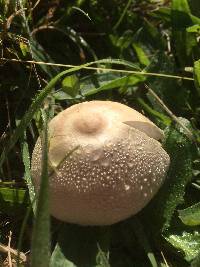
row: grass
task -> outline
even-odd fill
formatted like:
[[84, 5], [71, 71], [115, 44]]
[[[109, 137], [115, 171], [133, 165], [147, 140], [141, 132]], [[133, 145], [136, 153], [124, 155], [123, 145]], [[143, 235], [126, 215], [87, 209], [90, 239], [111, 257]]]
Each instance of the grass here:
[[[0, 0], [0, 49], [1, 53], [0, 80], [0, 110], [1, 114], [0, 131], [0, 266], [34, 266], [121, 267], [137, 266], [164, 267], [200, 266], [199, 194], [200, 182], [199, 176], [200, 172], [199, 147], [200, 139], [199, 109], [200, 97], [200, 50], [199, 46], [200, 30], [200, 5], [198, 0], [120, 1], [112, 0], [106, 1], [91, 1], [78, 0], [67, 3], [63, 0], [53, 1], [10, 1]], [[43, 164], [43, 185], [37, 201], [31, 180], [30, 165], [31, 154], [37, 138], [47, 128], [46, 111], [50, 119], [60, 111], [76, 103], [92, 99], [111, 100], [124, 103], [142, 112], [166, 132], [163, 145], [171, 157], [171, 164], [167, 181], [153, 200], [137, 216], [109, 227], [82, 227], [59, 222], [48, 215], [48, 194], [47, 157]], [[47, 145], [43, 155], [48, 157]], [[48, 144], [47, 135], [43, 142]]]

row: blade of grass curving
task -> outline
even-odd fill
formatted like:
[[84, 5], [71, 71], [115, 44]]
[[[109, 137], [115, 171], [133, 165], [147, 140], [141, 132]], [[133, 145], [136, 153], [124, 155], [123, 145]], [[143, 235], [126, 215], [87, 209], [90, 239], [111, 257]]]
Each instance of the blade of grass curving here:
[[18, 253], [17, 258], [17, 262], [16, 260], [17, 267], [21, 267], [20, 262], [20, 254], [22, 246], [23, 239], [26, 227], [26, 226], [28, 222], [29, 217], [32, 211], [32, 206], [30, 205], [26, 212], [25, 217], [24, 217], [20, 231], [18, 243], [17, 248]]
[[140, 82], [143, 82], [147, 79], [143, 76], [135, 75], [128, 75], [109, 81], [108, 79], [108, 82], [99, 86], [100, 87], [89, 89], [89, 90], [85, 92], [83, 90], [82, 95], [85, 96], [89, 96], [98, 93], [102, 91], [110, 90], [116, 88], [122, 87], [126, 87], [135, 85]]
[[115, 59], [109, 58], [107, 59], [102, 59], [97, 62], [93, 62], [96, 63], [102, 63], [107, 64], [105, 63], [110, 64], [123, 65], [127, 67], [128, 67], [142, 71], [141, 70], [141, 68], [137, 65], [129, 61], [121, 59]]
[[[117, 64], [119, 64], [131, 67], [135, 69], [138, 69], [138, 66], [133, 64], [129, 62], [128, 66], [123, 59], [121, 63], [119, 62], [113, 62], [113, 59], [110, 59], [110, 62], [108, 61], [105, 62], [105, 58], [101, 60], [92, 62], [88, 65], [81, 67], [81, 69], [85, 69], [99, 71], [109, 71], [115, 73], [123, 73], [136, 74], [144, 76], [166, 78], [178, 80], [185, 80], [193, 82], [194, 78], [186, 76], [183, 76], [166, 73], [150, 72], [148, 72], [144, 70], [134, 70], [118, 69], [113, 69], [106, 67], [92, 67], [91, 64], [98, 63]], [[18, 59], [14, 58], [11, 59], [2, 57], [4, 58], [0, 58], [2, 61], [20, 63], [30, 64], [45, 65], [52, 65], [67, 68], [71, 68], [78, 67], [80, 66], [74, 65], [64, 64], [58, 63], [54, 63], [41, 61], [25, 60]]]
[[72, 6], [72, 9], [74, 9], [78, 11], [84, 15], [91, 21], [92, 21], [92, 20], [89, 15], [89, 14], [85, 12], [85, 11], [78, 7], [74, 6]]
[[48, 167], [48, 118], [49, 116], [48, 111], [43, 111], [44, 130], [42, 140], [42, 165], [41, 180], [39, 194], [37, 204], [36, 214], [33, 231], [32, 237], [31, 256], [31, 267], [49, 267], [50, 253], [50, 225], [49, 204], [49, 200]]
[[110, 64], [117, 64], [135, 68], [135, 65], [127, 61], [118, 59], [104, 59], [96, 61], [95, 61], [71, 68], [62, 72], [57, 75], [52, 79], [50, 81], [47, 85], [37, 96], [30, 106], [28, 111], [26, 113], [21, 120], [19, 125], [14, 132], [10, 139], [9, 143], [4, 148], [1, 154], [0, 159], [0, 168], [1, 168], [7, 155], [14, 146], [20, 137], [21, 136], [23, 136], [25, 130], [28, 125], [32, 119], [35, 113], [40, 107], [42, 104], [44, 100], [54, 87], [57, 82], [65, 75], [81, 70], [88, 66], [99, 63]]
[[127, 11], [132, 1], [133, 0], [128, 0], [128, 1], [119, 19], [115, 25], [114, 24], [113, 30], [116, 30], [118, 28], [126, 14]]

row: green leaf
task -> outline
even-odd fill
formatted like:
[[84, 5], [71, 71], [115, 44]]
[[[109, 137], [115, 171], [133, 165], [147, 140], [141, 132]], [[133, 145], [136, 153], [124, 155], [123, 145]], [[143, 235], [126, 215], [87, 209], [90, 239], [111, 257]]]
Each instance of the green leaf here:
[[153, 15], [151, 16], [162, 19], [163, 20], [161, 21], [170, 22], [171, 18], [171, 9], [167, 7], [162, 7], [158, 8], [149, 15]]
[[0, 213], [6, 214], [13, 217], [14, 216], [20, 216], [24, 214], [28, 208], [30, 204], [29, 198], [28, 195], [28, 191], [25, 189], [15, 188], [17, 189], [6, 187], [0, 187]]
[[55, 247], [55, 248], [51, 256], [50, 263], [50, 267], [76, 267], [76, 265], [72, 262], [67, 259], [64, 254], [63, 251], [59, 245], [58, 243]]
[[93, 75], [89, 76], [81, 85], [81, 92], [83, 96], [87, 96], [92, 95], [98, 93], [102, 91], [110, 90], [116, 88], [132, 86], [138, 84], [136, 83], [142, 82], [146, 79], [144, 76], [138, 75], [126, 75], [126, 76], [119, 74], [113, 74], [108, 72], [108, 73]]
[[200, 33], [200, 25], [196, 25], [198, 24], [191, 26], [186, 29], [188, 31], [186, 32], [196, 33]]
[[200, 202], [196, 204], [189, 207], [185, 209], [177, 211], [179, 212], [179, 217], [183, 223], [187, 225], [192, 226], [200, 225]]
[[195, 24], [196, 24], [200, 25], [200, 18], [191, 14], [190, 13], [190, 17], [194, 25]]
[[188, 262], [196, 258], [200, 250], [200, 235], [199, 231], [193, 230], [195, 231], [190, 230], [192, 231], [184, 231], [180, 234], [174, 234], [170, 235], [167, 237], [165, 237], [167, 241], [180, 251], [184, 252], [185, 256], [185, 258]]
[[72, 262], [67, 259], [66, 258], [62, 251], [62, 250], [58, 244], [57, 244], [51, 256], [50, 265], [50, 267], [76, 267], [76, 265]]
[[3, 202], [1, 201], [8, 202], [13, 205], [22, 204], [24, 203], [27, 198], [27, 190], [25, 189], [16, 189], [5, 187], [0, 187], [0, 200], [1, 198], [0, 204]]
[[146, 54], [142, 47], [137, 43], [133, 43], [132, 45], [136, 53], [140, 63], [145, 66], [147, 66], [151, 63], [150, 62], [147, 55]]
[[103, 251], [99, 245], [100, 244], [97, 244], [98, 250], [98, 252], [96, 258], [96, 267], [110, 267], [109, 260], [109, 253], [108, 251], [106, 252]]
[[195, 86], [197, 90], [198, 95], [200, 96], [200, 60], [196, 61], [194, 63], [194, 72]]
[[67, 94], [72, 97], [76, 97], [80, 88], [79, 80], [76, 75], [72, 75], [65, 77], [62, 82], [62, 90]]
[[190, 13], [190, 8], [187, 0], [173, 0], [172, 3], [172, 10], [175, 10], [186, 13]]
[[[163, 186], [150, 204], [149, 207], [150, 216], [154, 222], [152, 226], [155, 232], [161, 229], [162, 232], [166, 232], [169, 228], [171, 224], [172, 219], [178, 205], [182, 204], [184, 201], [185, 189], [187, 185], [191, 180], [193, 176], [193, 161], [196, 154], [196, 147], [194, 143], [185, 135], [185, 130], [179, 125], [173, 125], [173, 124], [165, 129], [165, 138], [164, 147], [170, 157], [170, 166], [166, 180]], [[186, 127], [190, 129], [191, 125], [187, 119], [179, 118], [180, 123], [181, 123]]]
[[192, 261], [191, 266], [192, 267], [199, 267], [200, 265], [200, 252], [199, 252], [195, 259]]
[[[185, 189], [186, 185], [190, 182], [193, 176], [193, 164], [194, 156], [196, 153], [196, 148], [194, 143], [188, 139], [184, 132], [185, 131], [180, 125], [176, 125], [176, 127], [170, 126], [172, 127], [167, 128], [165, 132], [166, 136], [165, 147], [166, 151], [169, 153], [171, 162], [170, 167], [168, 174], [168, 187], [165, 187], [165, 206], [163, 212], [163, 216], [165, 219], [163, 230], [169, 227], [172, 216], [177, 206], [184, 202], [183, 197], [185, 193]], [[190, 122], [183, 118], [179, 118], [180, 123], [182, 123], [186, 128], [190, 129], [191, 127]]]
[[58, 238], [58, 242], [52, 254], [50, 263], [50, 267], [110, 267], [108, 260], [108, 249], [110, 236], [110, 232], [109, 227], [84, 227], [76, 225], [68, 224], [63, 224], [59, 232]]
[[112, 36], [111, 34], [110, 38], [114, 38], [114, 39], [113, 41], [112, 39], [113, 45], [117, 46], [120, 50], [121, 52], [129, 47], [133, 41], [134, 35], [133, 31], [131, 30], [127, 30], [118, 38], [115, 37], [117, 36]]
[[57, 90], [59, 91], [56, 91], [53, 95], [56, 100], [68, 100], [77, 99], [81, 99], [82, 97], [82, 96], [78, 94], [75, 96], [74, 97], [70, 95], [63, 91]]
[[190, 63], [190, 58], [192, 51], [193, 47], [197, 44], [195, 36], [185, 30], [190, 26], [192, 26], [193, 22], [189, 6], [187, 0], [173, 0], [172, 3], [172, 11], [171, 15], [172, 23], [172, 32], [174, 41], [175, 53], [177, 56], [180, 63], [183, 67], [186, 65]]
[[23, 55], [24, 56], [28, 55], [26, 54], [29, 53], [29, 49], [27, 45], [28, 44], [23, 43], [25, 42], [20, 42], [20, 48]]
[[121, 15], [116, 23], [113, 28], [113, 30], [116, 30], [122, 22], [122, 21], [124, 18], [130, 5], [131, 5], [132, 0], [128, 0], [126, 5]]

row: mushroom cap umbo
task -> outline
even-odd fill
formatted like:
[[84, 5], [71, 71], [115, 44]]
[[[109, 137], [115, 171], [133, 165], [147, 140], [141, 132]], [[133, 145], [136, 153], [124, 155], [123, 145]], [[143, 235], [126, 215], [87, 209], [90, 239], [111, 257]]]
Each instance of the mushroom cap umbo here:
[[[170, 160], [168, 155], [157, 140], [162, 139], [163, 133], [159, 128], [148, 119], [138, 112], [127, 106], [116, 102], [106, 101], [91, 101], [77, 104], [61, 112], [50, 121], [49, 126], [49, 149], [48, 153], [50, 165], [49, 175], [50, 181], [50, 210], [52, 215], [58, 219], [63, 221], [85, 225], [107, 225], [115, 223], [127, 218], [135, 214], [139, 211], [148, 203], [158, 190], [164, 181]], [[40, 138], [38, 138], [32, 157], [32, 175], [34, 184], [37, 190], [39, 188], [41, 173], [42, 147]]]

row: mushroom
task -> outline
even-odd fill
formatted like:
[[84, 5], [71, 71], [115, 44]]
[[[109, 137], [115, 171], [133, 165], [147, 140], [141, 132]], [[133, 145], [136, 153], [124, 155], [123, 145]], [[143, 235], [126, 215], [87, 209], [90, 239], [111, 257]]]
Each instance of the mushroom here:
[[[50, 165], [49, 169], [50, 177], [50, 208], [51, 214], [59, 220], [82, 225], [110, 225], [125, 219], [139, 212], [152, 198], [163, 183], [167, 172], [170, 160], [168, 155], [158, 140], [163, 139], [163, 131], [161, 130], [147, 118], [135, 110], [125, 105], [116, 102], [106, 101], [91, 101], [74, 105], [61, 112], [50, 121], [49, 126], [49, 149], [48, 154]], [[32, 167], [31, 167], [33, 182], [37, 191], [39, 189], [41, 172], [42, 147], [40, 138], [38, 138], [32, 157]]]

